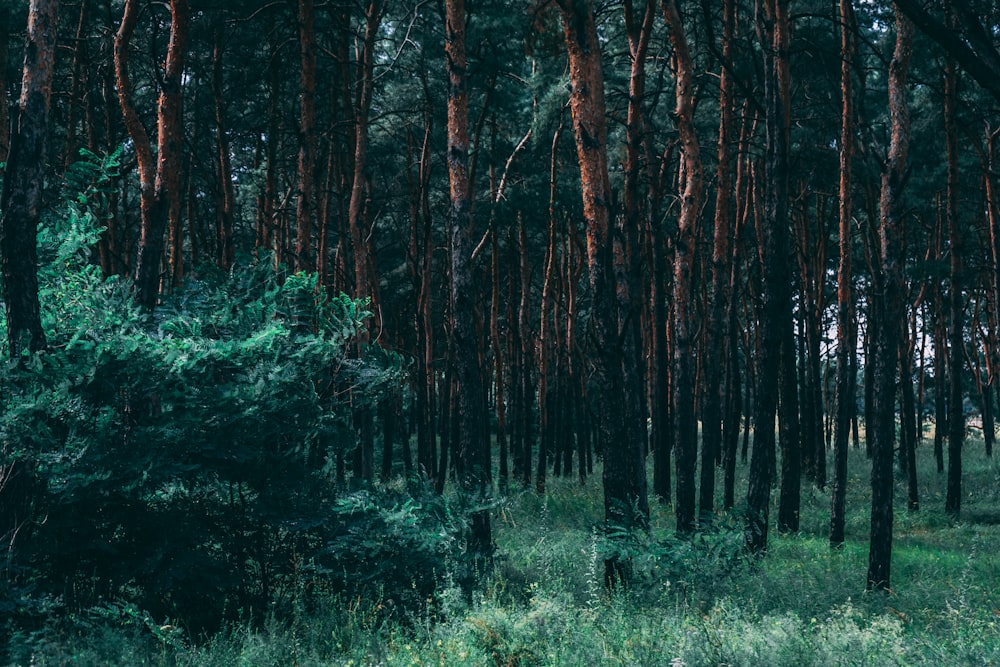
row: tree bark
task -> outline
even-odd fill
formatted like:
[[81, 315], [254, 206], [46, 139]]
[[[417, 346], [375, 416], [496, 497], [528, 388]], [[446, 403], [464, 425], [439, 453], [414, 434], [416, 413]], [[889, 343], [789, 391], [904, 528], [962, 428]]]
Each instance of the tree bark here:
[[[760, 349], [754, 410], [754, 439], [747, 499], [748, 522], [745, 541], [751, 553], [764, 553], [767, 547], [771, 482], [775, 456], [775, 421], [779, 395], [789, 411], [796, 402], [789, 397], [796, 392], [793, 367], [794, 349], [791, 335], [791, 302], [787, 218], [787, 117], [782, 92], [781, 62], [784, 40], [785, 0], [767, 0], [758, 7], [756, 26], [763, 53], [765, 100], [765, 152], [763, 190], [761, 233], [759, 240], [762, 286], [760, 298]], [[780, 513], [782, 527], [788, 530], [797, 530], [798, 445], [782, 433], [782, 483]]]
[[313, 0], [298, 0], [298, 26], [300, 73], [299, 92], [299, 145], [297, 173], [295, 271], [315, 271], [315, 256], [312, 244], [313, 229], [315, 149], [316, 41]]
[[[697, 226], [703, 198], [703, 173], [699, 145], [694, 123], [694, 65], [676, 0], [663, 0], [662, 7], [674, 53], [675, 67], [675, 116], [681, 149], [680, 209], [675, 247], [673, 297], [674, 317], [674, 372], [673, 401], [676, 429], [676, 509], [677, 531], [684, 534], [693, 531], [697, 524], [695, 504], [695, 478], [698, 432], [695, 410], [694, 343], [693, 299], [693, 276], [696, 248]], [[702, 466], [714, 474], [714, 449], [706, 459], [703, 454]], [[714, 475], [710, 486], [714, 490]]]
[[27, 33], [17, 123], [10, 148], [0, 196], [0, 254], [2, 258], [3, 294], [6, 310], [9, 356], [19, 361], [24, 351], [36, 352], [46, 348], [46, 339], [41, 323], [38, 289], [37, 228], [41, 210], [48, 137], [48, 123], [55, 64], [58, 2], [54, 0], [32, 0], [29, 6]]
[[[716, 197], [711, 270], [711, 287], [706, 349], [711, 356], [725, 349], [731, 295], [729, 291], [732, 263], [731, 235], [733, 226], [731, 205], [733, 181], [730, 155], [734, 120], [733, 95], [730, 68], [735, 28], [735, 0], [726, 0], [723, 4], [722, 64], [719, 81], [719, 129], [717, 145]], [[714, 478], [714, 465], [706, 464], [722, 452], [722, 426], [727, 374], [733, 372], [737, 359], [728, 356], [726, 374], [723, 363], [707, 363], [705, 376], [706, 400], [702, 410], [702, 463], [700, 484], [699, 515], [702, 521], [713, 514]]]
[[839, 0], [839, 9], [841, 48], [841, 115], [839, 155], [839, 200], [838, 219], [839, 258], [837, 278], [837, 299], [836, 418], [834, 449], [834, 466], [831, 493], [831, 510], [830, 543], [832, 548], [841, 548], [845, 540], [846, 504], [849, 440], [852, 417], [855, 410], [856, 390], [854, 367], [856, 362], [856, 329], [854, 311], [852, 249], [852, 225], [853, 207], [852, 184], [854, 144], [854, 104], [853, 63], [856, 50], [856, 22], [852, 0]]
[[[464, 0], [446, 0], [445, 34], [448, 80], [448, 139], [447, 160], [450, 189], [449, 229], [451, 244], [451, 296], [452, 304], [451, 333], [456, 377], [458, 434], [455, 448], [463, 489], [481, 498], [489, 492], [491, 463], [488, 440], [483, 439], [484, 399], [483, 377], [480, 366], [476, 330], [475, 287], [472, 268], [472, 226], [469, 172], [469, 131], [466, 44], [466, 17]], [[478, 558], [487, 559], [493, 548], [489, 510], [478, 510], [473, 513], [468, 549]]]
[[179, 218], [182, 168], [182, 129], [181, 122], [182, 78], [189, 20], [188, 0], [170, 0], [171, 26], [157, 109], [157, 153], [154, 161], [149, 137], [134, 106], [129, 78], [128, 51], [139, 13], [138, 0], [126, 0], [122, 20], [115, 39], [115, 67], [119, 101], [127, 130], [136, 151], [140, 182], [141, 225], [138, 255], [134, 276], [137, 302], [146, 309], [153, 309], [158, 301], [161, 279], [160, 268], [164, 247], [164, 237], [169, 224]]
[[235, 249], [233, 235], [233, 228], [235, 201], [230, 154], [223, 73], [224, 37], [224, 26], [220, 20], [215, 27], [213, 51], [213, 66], [212, 85], [214, 101], [218, 178], [218, 187], [216, 213], [217, 263], [225, 272], [231, 268], [235, 259]]
[[946, 172], [947, 176], [945, 214], [949, 237], [950, 278], [949, 293], [949, 356], [948, 393], [949, 397], [948, 434], [948, 460], [947, 489], [945, 509], [950, 514], [956, 516], [961, 512], [962, 486], [962, 452], [965, 435], [965, 423], [963, 393], [964, 345], [963, 254], [963, 235], [958, 214], [959, 178], [957, 131], [958, 78], [954, 59], [948, 58], [945, 65], [944, 86], [944, 114], [946, 153]]
[[[7, 67], [9, 55], [9, 42], [10, 30], [0, 30], [0, 162], [7, 163], [10, 146], [10, 130], [8, 118], [8, 96]], [[4, 4], [0, 9], [0, 25], [6, 26], [10, 25], [10, 10], [8, 5]]]
[[[604, 390], [604, 408], [600, 426], [600, 439], [604, 462], [605, 520], [608, 527], [620, 530], [647, 526], [649, 513], [642, 443], [632, 439], [626, 402], [627, 380], [635, 375], [624, 365], [635, 362], [624, 350], [619, 324], [623, 320], [615, 297], [614, 246], [610, 223], [611, 193], [607, 159], [604, 84], [600, 44], [598, 40], [593, 8], [590, 0], [559, 0], [569, 58], [570, 100], [581, 182], [592, 306], [591, 322], [594, 340], [596, 381]], [[613, 555], [605, 560], [605, 582], [610, 587], [627, 584], [630, 566], [626, 559]]]
[[902, 320], [905, 312], [903, 272], [901, 195], [904, 182], [909, 139], [909, 115], [906, 97], [906, 86], [912, 52], [913, 26], [901, 12], [896, 11], [896, 43], [889, 69], [889, 105], [891, 124], [890, 144], [881, 185], [879, 220], [879, 258], [873, 278], [874, 288], [873, 320], [877, 320], [872, 361], [874, 365], [873, 420], [869, 433], [872, 455], [872, 502], [869, 561], [866, 588], [889, 592], [893, 528], [893, 448], [895, 428], [896, 383]]

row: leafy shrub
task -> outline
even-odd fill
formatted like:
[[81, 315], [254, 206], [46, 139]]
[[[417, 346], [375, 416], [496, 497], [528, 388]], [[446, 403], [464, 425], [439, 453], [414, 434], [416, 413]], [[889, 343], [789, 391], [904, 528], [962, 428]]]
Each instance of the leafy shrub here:
[[[273, 602], [292, 599], [302, 579], [302, 566], [319, 553], [332, 562], [341, 581], [370, 573], [370, 560], [338, 555], [330, 546], [348, 548], [352, 513], [338, 496], [345, 461], [356, 448], [351, 411], [401, 382], [405, 368], [400, 356], [355, 342], [369, 315], [366, 302], [327, 294], [313, 274], [277, 274], [263, 261], [223, 275], [207, 270], [151, 315], [136, 308], [125, 280], [104, 280], [90, 260], [107, 203], [103, 199], [118, 158], [89, 155], [68, 174], [62, 215], [49, 215], [39, 236], [41, 252], [40, 290], [50, 350], [0, 370], [0, 471], [20, 470], [24, 484], [0, 487], [0, 506], [19, 503], [25, 517], [13, 542], [18, 559], [0, 566], [2, 605], [23, 615], [44, 601], [72, 611], [115, 600], [130, 602], [156, 618], [175, 619], [196, 630], [213, 627], [226, 618], [265, 612]], [[369, 530], [398, 531], [400, 525], [375, 511]], [[407, 517], [417, 517], [416, 505], [402, 503]], [[406, 553], [420, 550], [406, 542]]]

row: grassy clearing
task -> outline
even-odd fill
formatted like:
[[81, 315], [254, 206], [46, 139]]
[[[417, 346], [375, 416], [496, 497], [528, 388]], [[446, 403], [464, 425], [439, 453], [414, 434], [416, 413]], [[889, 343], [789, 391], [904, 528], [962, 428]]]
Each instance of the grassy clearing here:
[[494, 516], [499, 559], [494, 573], [469, 597], [444, 580], [440, 604], [417, 614], [385, 614], [391, 600], [328, 600], [288, 622], [269, 621], [255, 631], [242, 624], [199, 644], [134, 613], [111, 623], [81, 622], [18, 638], [14, 664], [49, 665], [151, 664], [212, 666], [251, 665], [969, 665], [1000, 664], [1000, 465], [984, 456], [981, 441], [971, 440], [966, 451], [964, 515], [957, 521], [943, 514], [944, 477], [935, 473], [930, 443], [919, 448], [922, 509], [914, 513], [905, 512], [904, 483], [899, 482], [893, 572], [894, 591], [888, 596], [863, 592], [867, 561], [868, 465], [862, 451], [851, 451], [847, 545], [836, 552], [828, 547], [829, 493], [805, 486], [802, 494], [802, 533], [792, 536], [773, 535], [768, 557], [752, 563], [742, 556], [738, 516], [718, 515], [718, 529], [687, 542], [673, 539], [673, 516], [669, 508], [654, 507], [654, 533], [634, 547], [635, 583], [629, 591], [609, 597], [603, 589], [602, 543], [598, 529], [604, 510], [597, 478], [582, 487], [574, 479], [552, 480], [546, 497], [523, 491], [504, 499]]

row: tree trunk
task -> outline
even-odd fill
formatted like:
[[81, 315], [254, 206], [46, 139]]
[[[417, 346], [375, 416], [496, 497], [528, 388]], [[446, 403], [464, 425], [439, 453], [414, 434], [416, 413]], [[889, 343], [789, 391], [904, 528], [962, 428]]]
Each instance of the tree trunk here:
[[[0, 162], [7, 163], [10, 146], [10, 130], [8, 118], [8, 92], [7, 69], [9, 54], [9, 42], [10, 30], [0, 30]], [[5, 3], [0, 9], [0, 25], [6, 26], [10, 25], [10, 7]]]
[[[751, 553], [764, 553], [767, 547], [771, 483], [775, 457], [775, 417], [777, 412], [779, 391], [786, 410], [791, 411], [796, 401], [788, 397], [796, 392], [793, 363], [794, 349], [791, 334], [791, 302], [787, 218], [787, 116], [782, 91], [781, 62], [787, 16], [783, 4], [787, 0], [768, 0], [757, 7], [756, 28], [763, 53], [765, 98], [765, 145], [764, 178], [757, 190], [763, 189], [761, 235], [759, 239], [762, 280], [760, 323], [760, 346], [754, 412], [754, 440], [747, 498], [748, 523], [745, 540]], [[782, 432], [782, 484], [780, 513], [782, 528], [797, 530], [798, 445]]]
[[0, 196], [0, 254], [2, 258], [3, 294], [6, 310], [9, 357], [19, 361], [24, 351], [36, 352], [46, 348], [46, 338], [41, 324], [38, 289], [37, 228], [41, 209], [47, 150], [49, 113], [55, 65], [58, 2], [54, 0], [32, 0], [29, 9], [20, 97], [16, 127], [11, 144]]
[[788, 162], [790, 126], [790, 84], [788, 0], [774, 0], [772, 17], [774, 69], [774, 99], [767, 102], [767, 108], [771, 109], [780, 123], [774, 130], [774, 152], [767, 157], [766, 178], [768, 183], [765, 201], [766, 218], [770, 227], [766, 235], [774, 235], [774, 254], [768, 254], [766, 274], [774, 274], [765, 280], [765, 291], [770, 290], [775, 302], [770, 310], [780, 347], [778, 391], [779, 395], [778, 412], [781, 452], [781, 479], [779, 501], [778, 530], [794, 534], [799, 528], [802, 441], [799, 414], [799, 401], [796, 377], [791, 268], [793, 260], [788, 220]]
[[235, 259], [233, 228], [235, 202], [227, 124], [224, 81], [223, 77], [224, 27], [220, 20], [215, 27], [215, 39], [213, 49], [213, 71], [212, 84], [215, 109], [216, 138], [218, 159], [218, 187], [216, 213], [217, 263], [220, 268], [227, 272], [232, 266]]
[[900, 346], [899, 377], [899, 387], [900, 437], [899, 442], [901, 463], [905, 464], [901, 471], [906, 475], [908, 484], [907, 505], [908, 512], [919, 510], [919, 492], [916, 461], [916, 448], [917, 434], [913, 380], [913, 365], [914, 339], [904, 323], [903, 328], [903, 339]]
[[315, 271], [315, 261], [312, 243], [314, 200], [313, 183], [314, 178], [315, 152], [316, 43], [313, 0], [298, 0], [298, 26], [300, 73], [299, 92], [299, 145], [297, 174], [295, 271]]
[[840, 548], [845, 542], [846, 504], [849, 440], [852, 417], [855, 411], [856, 389], [854, 368], [856, 363], [856, 327], [854, 313], [852, 251], [852, 225], [853, 207], [852, 184], [854, 141], [854, 103], [853, 66], [856, 49], [856, 22], [852, 0], [839, 0], [839, 11], [841, 38], [841, 112], [839, 166], [839, 233], [839, 249], [837, 305], [836, 408], [837, 414], [835, 430], [833, 478], [831, 492], [831, 510], [830, 543], [833, 548]]
[[[734, 255], [730, 246], [733, 226], [731, 209], [733, 180], [730, 155], [734, 120], [733, 96], [730, 67], [735, 28], [735, 0], [724, 0], [723, 9], [722, 64], [719, 82], [719, 132], [717, 144], [716, 198], [711, 271], [711, 299], [706, 347], [708, 354], [714, 355], [725, 349], [726, 336], [729, 332], [730, 286]], [[702, 412], [702, 461], [699, 512], [702, 521], [713, 514], [714, 466], [707, 463], [722, 453], [723, 435], [722, 426], [726, 392], [726, 377], [734, 372], [738, 359], [726, 354], [726, 373], [721, 363], [708, 362], [705, 375], [706, 399]], [[725, 459], [729, 461], [727, 449]]]
[[189, 19], [188, 0], [170, 0], [171, 23], [169, 40], [157, 110], [157, 151], [154, 163], [149, 137], [135, 108], [129, 80], [128, 51], [139, 13], [138, 0], [126, 0], [121, 24], [115, 38], [115, 67], [119, 101], [127, 130], [136, 151], [140, 182], [141, 225], [138, 256], [135, 269], [136, 299], [143, 308], [152, 309], [157, 304], [161, 280], [160, 268], [164, 245], [164, 236], [169, 224], [180, 217], [181, 168], [183, 136], [181, 122], [182, 80]]
[[[458, 434], [455, 450], [463, 489], [481, 498], [489, 491], [491, 462], [488, 440], [483, 439], [484, 399], [483, 375], [480, 368], [476, 332], [475, 298], [477, 293], [472, 270], [472, 226], [469, 173], [469, 129], [465, 34], [466, 20], [464, 0], [446, 0], [445, 46], [448, 76], [448, 142], [447, 161], [450, 190], [449, 230], [451, 243], [451, 296], [452, 304], [451, 333], [456, 377]], [[482, 559], [488, 558], [493, 548], [489, 510], [478, 510], [473, 513], [468, 546], [471, 553]]]
[[[695, 501], [695, 478], [698, 432], [695, 409], [694, 345], [693, 280], [698, 220], [703, 198], [703, 173], [699, 146], [694, 123], [694, 66], [676, 0], [663, 0], [662, 6], [676, 63], [675, 104], [674, 115], [680, 140], [681, 156], [680, 208], [675, 246], [673, 294], [674, 320], [674, 368], [673, 405], [675, 413], [676, 484], [677, 490], [676, 515], [678, 533], [692, 532], [697, 524]], [[714, 491], [714, 449], [701, 463], [713, 477], [709, 486]], [[709, 509], [713, 501], [708, 498]]]
[[[600, 46], [595, 25], [593, 7], [589, 0], [558, 0], [562, 15], [569, 58], [570, 101], [580, 171], [584, 218], [587, 230], [587, 250], [592, 306], [591, 322], [595, 347], [595, 381], [604, 391], [603, 417], [600, 421], [600, 439], [604, 462], [605, 520], [608, 528], [627, 529], [648, 524], [648, 504], [642, 442], [633, 441], [626, 400], [627, 380], [635, 375], [624, 366], [635, 361], [624, 351], [619, 324], [622, 320], [615, 297], [615, 280], [610, 219], [611, 193], [607, 159], [604, 85]], [[626, 559], [613, 555], [605, 560], [605, 581], [610, 587], [627, 584], [630, 566]]]
[[878, 322], [874, 343], [873, 423], [869, 431], [872, 455], [872, 503], [869, 560], [866, 588], [889, 592], [893, 528], [893, 447], [895, 427], [895, 393], [901, 331], [900, 327], [904, 314], [903, 291], [902, 214], [901, 199], [909, 140], [909, 116], [906, 98], [906, 85], [912, 52], [913, 28], [909, 20], [896, 11], [896, 45], [889, 67], [889, 105], [891, 124], [890, 144], [881, 186], [879, 221], [880, 255], [873, 278], [875, 303], [871, 317]]
[[947, 491], [945, 509], [950, 514], [956, 516], [960, 513], [962, 492], [962, 451], [965, 435], [965, 422], [962, 384], [964, 363], [964, 348], [963, 251], [962, 229], [958, 214], [958, 185], [959, 173], [956, 116], [958, 100], [956, 64], [950, 57], [946, 61], [944, 87], [944, 109], [947, 185], [945, 212], [949, 237], [950, 274], [949, 299], [949, 371], [948, 460]]

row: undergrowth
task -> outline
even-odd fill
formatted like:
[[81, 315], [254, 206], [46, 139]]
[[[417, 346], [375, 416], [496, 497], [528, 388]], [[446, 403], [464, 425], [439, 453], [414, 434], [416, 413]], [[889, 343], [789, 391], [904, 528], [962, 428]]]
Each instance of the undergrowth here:
[[197, 641], [132, 609], [72, 620], [29, 636], [19, 636], [18, 664], [51, 665], [155, 664], [160, 665], [667, 665], [923, 665], [996, 664], [1000, 659], [1000, 525], [972, 521], [973, 516], [992, 516], [1000, 506], [997, 465], [972, 444], [966, 454], [967, 520], [950, 520], [934, 504], [943, 477], [924, 469], [925, 509], [909, 514], [899, 507], [893, 563], [894, 590], [888, 595], [865, 593], [867, 488], [861, 481], [868, 464], [862, 452], [852, 451], [848, 544], [831, 551], [825, 532], [829, 493], [814, 488], [804, 491], [802, 533], [773, 536], [767, 557], [753, 561], [743, 556], [739, 515], [719, 513], [714, 528], [689, 539], [675, 538], [670, 508], [654, 507], [652, 531], [631, 546], [635, 576], [631, 588], [609, 595], [603, 586], [602, 500], [598, 483], [553, 479], [545, 496], [521, 490], [499, 500], [494, 512], [497, 553], [494, 570], [469, 595], [445, 571], [437, 574], [433, 603], [387, 613], [396, 603], [390, 596], [346, 597], [316, 593], [293, 620], [272, 617], [259, 624], [233, 623], [207, 640]]

